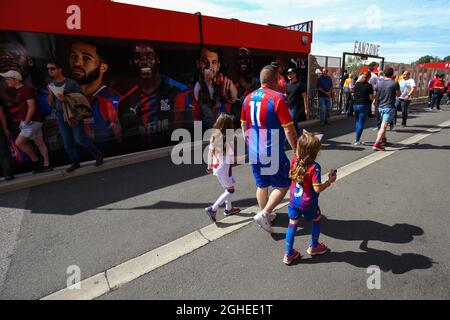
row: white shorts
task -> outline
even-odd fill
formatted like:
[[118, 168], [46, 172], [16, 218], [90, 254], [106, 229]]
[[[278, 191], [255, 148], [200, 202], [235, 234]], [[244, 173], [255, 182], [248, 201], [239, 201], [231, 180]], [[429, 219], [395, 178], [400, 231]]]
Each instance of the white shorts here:
[[21, 121], [19, 126], [20, 132], [19, 136], [21, 136], [30, 139], [34, 139], [43, 135], [42, 130], [42, 125], [44, 125], [40, 122], [29, 122], [26, 126], [23, 121]]
[[235, 182], [235, 180], [233, 176], [216, 176], [219, 182], [222, 186], [224, 189], [228, 189], [234, 186]]

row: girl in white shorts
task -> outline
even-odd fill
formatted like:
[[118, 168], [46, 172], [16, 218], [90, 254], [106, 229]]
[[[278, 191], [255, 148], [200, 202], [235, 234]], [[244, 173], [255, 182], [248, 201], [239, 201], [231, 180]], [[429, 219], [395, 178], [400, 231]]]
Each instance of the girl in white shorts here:
[[225, 203], [225, 208], [224, 215], [227, 216], [238, 213], [242, 210], [237, 207], [233, 207], [230, 199], [235, 191], [235, 181], [232, 172], [232, 168], [231, 164], [238, 160], [234, 155], [234, 149], [233, 140], [226, 142], [226, 130], [229, 129], [234, 130], [233, 119], [230, 115], [225, 114], [221, 114], [218, 118], [213, 128], [218, 130], [213, 133], [210, 141], [208, 157], [208, 170], [216, 176], [219, 182], [224, 189], [224, 193], [218, 198], [214, 204], [205, 209], [206, 213], [212, 222], [216, 223], [216, 214], [219, 206]]

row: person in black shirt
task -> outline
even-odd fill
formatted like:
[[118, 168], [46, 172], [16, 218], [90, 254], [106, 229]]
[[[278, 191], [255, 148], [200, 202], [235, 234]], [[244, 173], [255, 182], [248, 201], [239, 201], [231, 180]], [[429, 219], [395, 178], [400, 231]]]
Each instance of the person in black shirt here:
[[298, 80], [297, 74], [295, 69], [291, 68], [287, 71], [287, 76], [289, 80], [286, 93], [288, 102], [289, 111], [294, 122], [294, 125], [298, 135], [299, 133], [298, 121], [306, 121], [307, 117], [310, 113], [307, 96], [307, 88], [302, 82]]
[[364, 73], [356, 83], [354, 88], [353, 105], [356, 121], [356, 140], [354, 145], [360, 145], [364, 144], [361, 140], [361, 136], [363, 131], [365, 122], [368, 116], [374, 96], [373, 86], [367, 82], [371, 79], [371, 72], [369, 71]]

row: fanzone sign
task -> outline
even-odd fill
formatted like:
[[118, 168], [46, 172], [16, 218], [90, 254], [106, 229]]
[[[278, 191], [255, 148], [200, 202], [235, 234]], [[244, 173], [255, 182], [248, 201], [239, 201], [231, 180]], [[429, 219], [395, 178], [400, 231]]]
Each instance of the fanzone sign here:
[[354, 53], [358, 54], [375, 56], [379, 56], [379, 50], [380, 46], [375, 44], [366, 43], [357, 41], [355, 41], [354, 52]]

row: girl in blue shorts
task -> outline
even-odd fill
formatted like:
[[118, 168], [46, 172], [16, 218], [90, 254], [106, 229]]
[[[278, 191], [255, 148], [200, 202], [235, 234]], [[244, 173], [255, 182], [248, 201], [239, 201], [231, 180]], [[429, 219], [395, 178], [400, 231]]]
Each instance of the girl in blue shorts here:
[[306, 252], [312, 256], [326, 253], [328, 249], [326, 245], [318, 242], [320, 234], [320, 227], [321, 213], [318, 203], [319, 193], [328, 188], [332, 183], [336, 181], [336, 170], [331, 170], [325, 183], [321, 183], [321, 167], [315, 160], [321, 148], [320, 136], [316, 136], [311, 133], [305, 132], [297, 141], [296, 154], [292, 162], [290, 173], [290, 177], [292, 180], [290, 191], [290, 204], [288, 208], [288, 212], [290, 220], [286, 236], [286, 252], [284, 256], [283, 262], [288, 265], [300, 256], [299, 252], [293, 248], [295, 234], [299, 220], [302, 216], [307, 221], [313, 221], [312, 227], [311, 244]]

